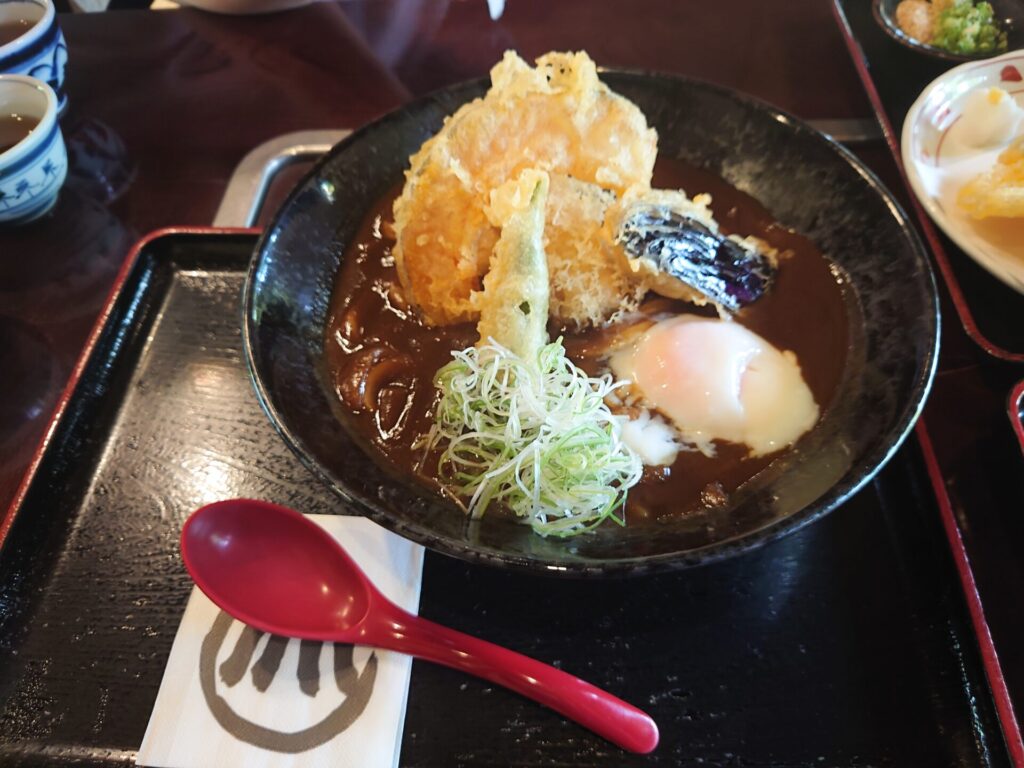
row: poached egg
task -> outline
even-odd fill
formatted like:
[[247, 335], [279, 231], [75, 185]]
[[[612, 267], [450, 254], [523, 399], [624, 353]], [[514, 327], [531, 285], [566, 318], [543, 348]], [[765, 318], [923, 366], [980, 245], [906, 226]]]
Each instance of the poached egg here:
[[778, 349], [736, 321], [688, 316], [680, 316], [660, 321], [611, 356], [610, 363], [615, 378], [630, 381], [645, 402], [668, 418], [684, 440], [709, 453], [715, 440], [746, 444], [754, 457], [787, 448], [817, 423], [820, 410], [804, 379], [795, 354]]

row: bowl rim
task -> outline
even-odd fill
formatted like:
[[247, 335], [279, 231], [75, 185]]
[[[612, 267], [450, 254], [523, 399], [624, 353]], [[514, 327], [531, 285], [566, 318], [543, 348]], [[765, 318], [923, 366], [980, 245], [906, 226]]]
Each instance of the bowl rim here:
[[440, 553], [466, 561], [523, 572], [573, 577], [617, 577], [669, 572], [712, 563], [761, 548], [826, 516], [865, 486], [883, 468], [902, 445], [922, 413], [937, 368], [941, 329], [941, 315], [936, 280], [926, 251], [907, 214], [877, 176], [848, 149], [795, 116], [753, 96], [695, 78], [640, 69], [598, 67], [599, 74], [625, 78], [667, 80], [709, 91], [764, 112], [767, 116], [833, 151], [881, 198], [909, 240], [911, 251], [916, 257], [929, 301], [932, 336], [910, 386], [910, 396], [885, 434], [821, 496], [795, 512], [754, 531], [696, 549], [635, 557], [612, 558], [596, 564], [567, 562], [552, 564], [531, 558], [472, 547], [391, 516], [382, 508], [354, 496], [314, 458], [313, 454], [284, 421], [257, 370], [252, 313], [256, 276], [265, 249], [270, 245], [281, 214], [334, 157], [383, 124], [400, 118], [404, 112], [451, 91], [490, 84], [487, 76], [439, 88], [406, 103], [352, 132], [335, 145], [298, 181], [260, 235], [248, 268], [241, 304], [241, 330], [243, 355], [258, 401], [277, 432], [301, 462], [315, 476], [355, 511], [393, 532]]
[[954, 243], [987, 272], [1017, 292], [1024, 294], [1024, 271], [1019, 275], [1007, 268], [1001, 259], [996, 259], [965, 237], [962, 227], [958, 227], [927, 191], [911, 151], [916, 126], [927, 103], [938, 86], [958, 78], [968, 71], [984, 66], [999, 66], [1002, 62], [1017, 61], [1024, 62], [1024, 49], [1009, 52], [980, 61], [969, 61], [949, 69], [926, 85], [908, 110], [900, 133], [900, 157], [911, 192], [931, 218]]
[[[885, 0], [872, 0], [872, 14], [876, 22], [890, 38], [904, 47], [921, 54], [946, 61], [965, 63], [967, 62], [982, 61], [1004, 55], [1006, 51], [1001, 52], [970, 54], [960, 54], [919, 41], [902, 30], [883, 8]], [[1012, 22], [1007, 30], [1007, 19], [1001, 17], [999, 21], [1008, 35], [1017, 27]]]

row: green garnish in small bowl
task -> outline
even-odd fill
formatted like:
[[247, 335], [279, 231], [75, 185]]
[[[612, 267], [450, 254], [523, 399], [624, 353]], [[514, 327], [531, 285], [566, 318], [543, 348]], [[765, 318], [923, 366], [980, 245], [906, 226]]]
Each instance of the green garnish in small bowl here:
[[986, 2], [975, 3], [970, 0], [955, 0], [937, 14], [932, 45], [961, 55], [977, 55], [1007, 51], [1007, 35], [1000, 27], [990, 3]]
[[872, 14], [882, 30], [897, 43], [926, 56], [947, 61], [966, 61], [994, 56], [1024, 46], [1024, 6], [1016, 0], [872, 0]]

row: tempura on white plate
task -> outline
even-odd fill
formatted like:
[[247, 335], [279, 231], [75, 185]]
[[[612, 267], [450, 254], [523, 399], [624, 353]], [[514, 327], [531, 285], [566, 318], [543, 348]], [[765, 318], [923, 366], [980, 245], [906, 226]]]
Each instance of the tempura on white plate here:
[[976, 177], [966, 184], [958, 193], [957, 202], [959, 206], [975, 219], [983, 219], [993, 217], [1024, 218], [1024, 135], [1017, 138], [1001, 153], [991, 170]]

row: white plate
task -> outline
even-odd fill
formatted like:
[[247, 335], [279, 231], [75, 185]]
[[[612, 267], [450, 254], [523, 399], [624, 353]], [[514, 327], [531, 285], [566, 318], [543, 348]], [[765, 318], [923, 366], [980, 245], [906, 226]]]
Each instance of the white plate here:
[[1018, 50], [985, 61], [965, 63], [948, 71], [927, 86], [909, 111], [903, 126], [901, 151], [903, 163], [913, 191], [934, 221], [955, 243], [984, 268], [1017, 291], [1024, 293], [1024, 219], [996, 219], [974, 220], [956, 206], [956, 193], [968, 180], [992, 167], [1002, 147], [989, 150], [965, 152], [948, 136], [955, 132], [966, 95], [977, 88], [998, 86], [1011, 93], [1020, 105], [1024, 107], [1024, 50]]

